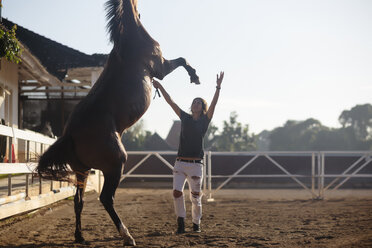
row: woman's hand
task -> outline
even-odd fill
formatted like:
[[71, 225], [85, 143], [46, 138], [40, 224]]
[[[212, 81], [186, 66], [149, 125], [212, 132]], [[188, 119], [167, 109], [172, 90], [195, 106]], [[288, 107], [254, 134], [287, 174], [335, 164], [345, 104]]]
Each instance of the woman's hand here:
[[224, 73], [222, 70], [219, 75], [217, 73], [217, 78], [216, 82], [217, 84], [217, 88], [220, 88], [222, 82], [224, 77]]
[[161, 87], [161, 86], [160, 82], [159, 82], [154, 79], [152, 81], [153, 86], [157, 89], [160, 87]]
[[153, 79], [152, 78], [152, 83], [155, 88], [160, 90], [163, 96], [166, 101], [172, 108], [176, 114], [180, 117], [181, 117], [181, 110], [175, 102], [173, 102], [173, 101], [167, 92], [163, 87], [157, 80]]

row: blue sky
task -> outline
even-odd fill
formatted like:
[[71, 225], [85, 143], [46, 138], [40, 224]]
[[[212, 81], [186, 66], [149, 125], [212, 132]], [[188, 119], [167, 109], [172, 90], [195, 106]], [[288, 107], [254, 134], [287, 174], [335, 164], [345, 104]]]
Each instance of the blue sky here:
[[[223, 120], [228, 120], [231, 111], [237, 111], [238, 121], [249, 126], [251, 132], [258, 133], [265, 129], [269, 130], [282, 125], [288, 120], [303, 120], [312, 117], [331, 127], [339, 127], [338, 118], [342, 110], [349, 109], [357, 104], [372, 103], [372, 1], [366, 0], [233, 0], [228, 1], [216, 0], [139, 0], [139, 9], [142, 23], [152, 37], [160, 43], [164, 57], [171, 59], [183, 56], [197, 70], [202, 84], [198, 86], [190, 84], [187, 73], [181, 67], [161, 81], [177, 104], [187, 112], [194, 97], [200, 96], [210, 102], [214, 94], [216, 73], [225, 70], [225, 79], [223, 83], [219, 101], [212, 122], [221, 128]], [[88, 54], [97, 53], [109, 53], [112, 47], [108, 40], [104, 7], [105, 0], [68, 0], [62, 1], [40, 0], [3, 0], [2, 16], [35, 32]], [[155, 131], [165, 138], [176, 116], [162, 98], [156, 98], [143, 118], [146, 130]]]

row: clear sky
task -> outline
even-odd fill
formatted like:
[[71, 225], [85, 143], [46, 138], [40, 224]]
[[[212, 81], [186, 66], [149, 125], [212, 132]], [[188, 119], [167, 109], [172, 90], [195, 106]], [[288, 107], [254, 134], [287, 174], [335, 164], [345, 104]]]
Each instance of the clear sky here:
[[[193, 97], [201, 96], [210, 102], [214, 94], [216, 74], [221, 70], [225, 70], [225, 79], [222, 85], [220, 97], [212, 122], [221, 129], [224, 120], [228, 120], [231, 112], [236, 111], [238, 115], [238, 121], [249, 126], [251, 132], [258, 133], [265, 129], [269, 130], [282, 125], [288, 120], [303, 120], [312, 117], [331, 127], [339, 127], [338, 118], [342, 111], [358, 104], [372, 103], [372, 1], [368, 0], [189, 0], [138, 0], [142, 23], [152, 37], [160, 43], [164, 58], [171, 59], [183, 56], [197, 70], [202, 84], [198, 86], [189, 83], [188, 74], [181, 67], [166, 77], [162, 83], [176, 103], [185, 111], [189, 110]], [[37, 33], [88, 54], [97, 53], [109, 53], [112, 47], [108, 40], [105, 17], [104, 0], [66, 0], [62, 1], [42, 0], [3, 0], [2, 16]], [[144, 116], [145, 129], [158, 133], [165, 138], [176, 116], [162, 98], [155, 98]]]

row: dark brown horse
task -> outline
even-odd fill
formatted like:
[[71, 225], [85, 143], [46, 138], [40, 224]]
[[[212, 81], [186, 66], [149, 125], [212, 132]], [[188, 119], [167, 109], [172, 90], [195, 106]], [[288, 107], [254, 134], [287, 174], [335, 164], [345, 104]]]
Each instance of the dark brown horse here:
[[87, 96], [78, 104], [70, 116], [62, 135], [40, 158], [37, 171], [42, 177], [57, 180], [69, 180], [71, 172], [69, 166], [76, 175], [77, 183], [77, 191], [74, 199], [76, 219], [75, 241], [81, 243], [85, 242], [81, 232], [81, 222], [80, 218], [83, 206], [83, 197], [89, 170], [93, 168], [103, 171], [104, 177], [104, 185], [100, 196], [100, 200], [113, 221], [117, 229], [124, 240], [125, 245], [135, 245], [135, 241], [117, 214], [113, 205], [114, 195], [120, 181], [127, 155], [121, 140], [122, 133], [140, 119], [148, 108], [150, 103], [152, 87], [151, 81], [153, 77], [161, 79], [181, 65], [187, 70], [192, 82], [199, 84], [199, 80], [193, 68], [182, 58], [167, 60], [163, 58], [159, 45], [147, 32], [141, 24], [137, 8], [137, 0], [109, 0], [106, 4], [107, 9], [108, 29], [114, 45], [104, 69], [98, 80]]

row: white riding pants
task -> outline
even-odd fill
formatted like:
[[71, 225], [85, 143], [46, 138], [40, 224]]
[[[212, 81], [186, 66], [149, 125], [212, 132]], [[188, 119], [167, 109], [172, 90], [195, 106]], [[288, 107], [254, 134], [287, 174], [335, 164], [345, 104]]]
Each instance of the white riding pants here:
[[[200, 224], [202, 213], [202, 204], [201, 200], [202, 196], [201, 188], [203, 176], [203, 164], [199, 163], [192, 163], [180, 161], [176, 161], [173, 171], [173, 189], [178, 191], [183, 192], [186, 180], [187, 180], [190, 190], [190, 198], [192, 205], [192, 221], [196, 224]], [[186, 218], [186, 211], [184, 197], [183, 193], [182, 196], [177, 198], [173, 197], [174, 199], [175, 212], [178, 217]], [[200, 193], [197, 195], [191, 193]]]

